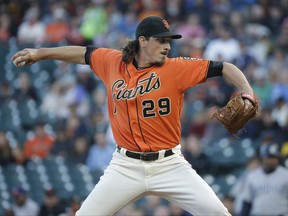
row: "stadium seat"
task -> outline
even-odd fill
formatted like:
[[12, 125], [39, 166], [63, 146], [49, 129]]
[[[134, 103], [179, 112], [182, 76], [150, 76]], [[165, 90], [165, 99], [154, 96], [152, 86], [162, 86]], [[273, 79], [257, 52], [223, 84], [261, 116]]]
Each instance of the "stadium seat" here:
[[21, 180], [20, 182], [19, 177], [16, 171], [16, 165], [11, 164], [11, 165], [3, 167], [3, 169], [2, 171], [5, 178], [4, 178], [7, 185], [7, 189], [10, 193], [12, 189], [12, 188], [21, 184]]
[[211, 186], [215, 193], [221, 198], [225, 197], [229, 192], [232, 186], [236, 181], [237, 177], [232, 174], [228, 174], [224, 175], [221, 175], [215, 176], [215, 180], [214, 181], [212, 185], [211, 183]]
[[35, 102], [32, 100], [28, 100], [18, 105], [19, 112], [21, 121], [21, 125], [25, 128], [33, 128], [33, 126], [37, 121], [39, 114], [39, 112]]
[[0, 122], [1, 122], [0, 126], [0, 130], [7, 131], [17, 131], [20, 127], [20, 119], [18, 107], [17, 103], [15, 100], [11, 100], [9, 101], [0, 103]]
[[[71, 163], [68, 166], [68, 171], [70, 175], [71, 179], [72, 184], [73, 182], [74, 188], [74, 192], [83, 198], [87, 196], [89, 193], [92, 185], [93, 187], [94, 185], [92, 176], [88, 173], [83, 173], [81, 166], [83, 166], [78, 164], [78, 165]], [[87, 178], [88, 176], [88, 180]]]

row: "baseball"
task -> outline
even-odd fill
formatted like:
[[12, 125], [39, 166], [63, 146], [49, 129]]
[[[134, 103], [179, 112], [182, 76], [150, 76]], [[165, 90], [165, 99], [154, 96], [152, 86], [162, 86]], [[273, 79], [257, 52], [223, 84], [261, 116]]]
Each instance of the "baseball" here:
[[21, 67], [26, 65], [26, 61], [23, 61], [17, 64], [15, 61], [13, 61], [14, 65], [18, 67]]
[[26, 65], [26, 61], [22, 61], [24, 62], [21, 62], [17, 65], [20, 67], [21, 67]]

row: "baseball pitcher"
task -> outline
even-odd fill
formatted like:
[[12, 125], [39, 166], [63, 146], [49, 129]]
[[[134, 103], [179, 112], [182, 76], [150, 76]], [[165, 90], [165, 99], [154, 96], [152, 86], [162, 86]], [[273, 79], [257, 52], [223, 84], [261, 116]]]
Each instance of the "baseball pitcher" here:
[[97, 215], [112, 215], [126, 205], [146, 195], [157, 195], [177, 204], [182, 208], [194, 215], [217, 216], [230, 214], [207, 183], [200, 177], [182, 155], [180, 148], [180, 117], [185, 91], [215, 76], [222, 76], [237, 87], [240, 96], [214, 115], [232, 133], [236, 133], [249, 120], [254, 117], [257, 107], [253, 94], [253, 91], [243, 73], [235, 66], [230, 63], [184, 57], [171, 58], [167, 57], [171, 47], [170, 42], [174, 39], [179, 39], [183, 36], [171, 31], [168, 23], [165, 19], [155, 16], [149, 16], [142, 20], [136, 29], [135, 40], [128, 42], [127, 46], [120, 50], [104, 48], [73, 46], [67, 46], [52, 48], [26, 49], [18, 52], [11, 58], [16, 66], [30, 65], [41, 60], [55, 59], [77, 64], [89, 64], [92, 70], [105, 84], [107, 92], [109, 116], [114, 137], [117, 144], [113, 158], [100, 180], [85, 200], [76, 215], [80, 216]]

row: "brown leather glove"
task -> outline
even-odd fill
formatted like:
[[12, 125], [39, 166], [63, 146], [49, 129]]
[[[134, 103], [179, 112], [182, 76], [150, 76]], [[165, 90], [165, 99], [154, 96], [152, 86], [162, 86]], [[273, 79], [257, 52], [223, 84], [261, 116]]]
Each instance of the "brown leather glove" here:
[[[222, 123], [229, 133], [235, 135], [239, 130], [245, 126], [247, 122], [254, 118], [258, 115], [258, 102], [254, 97], [249, 94], [245, 93], [240, 93], [231, 97], [227, 104], [227, 105], [215, 112], [212, 118], [216, 118], [220, 123]], [[244, 101], [248, 100], [252, 103], [246, 102]]]

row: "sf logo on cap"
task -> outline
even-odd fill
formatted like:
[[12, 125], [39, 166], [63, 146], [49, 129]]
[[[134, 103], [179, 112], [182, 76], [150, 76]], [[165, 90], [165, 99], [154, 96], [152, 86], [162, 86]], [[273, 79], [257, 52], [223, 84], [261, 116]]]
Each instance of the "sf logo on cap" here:
[[168, 29], [170, 28], [170, 27], [167, 21], [163, 19], [162, 21], [164, 26]]

